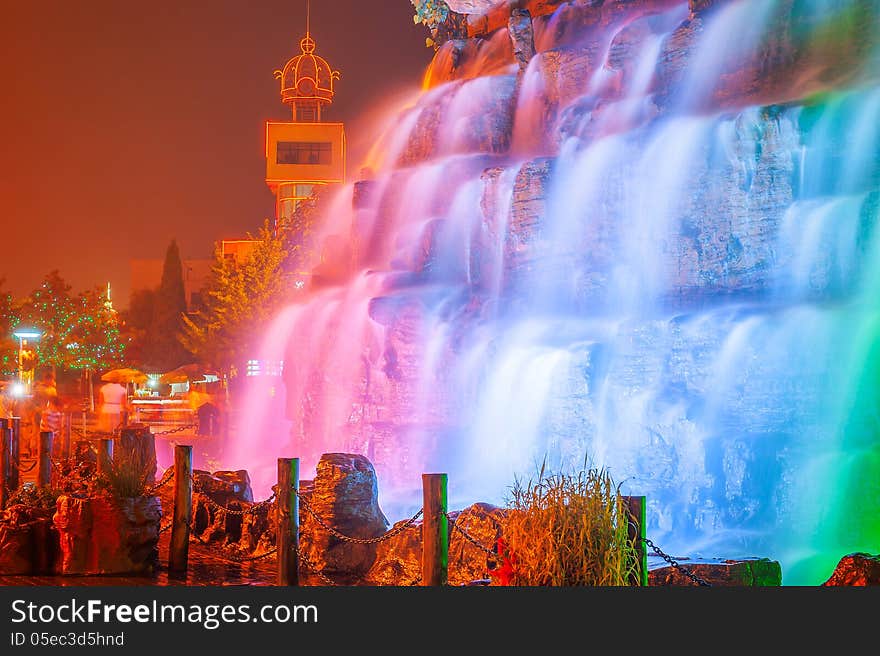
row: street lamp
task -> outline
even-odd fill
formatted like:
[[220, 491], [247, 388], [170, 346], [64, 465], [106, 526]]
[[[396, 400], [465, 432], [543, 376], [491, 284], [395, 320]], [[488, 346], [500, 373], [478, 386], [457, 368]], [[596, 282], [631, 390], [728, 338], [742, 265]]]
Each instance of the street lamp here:
[[39, 339], [42, 333], [34, 329], [25, 328], [21, 328], [13, 332], [13, 335], [18, 338], [19, 342], [18, 365], [18, 371], [19, 383], [24, 386], [26, 390], [29, 390], [30, 385], [26, 383], [24, 379], [23, 360], [24, 348], [27, 344], [27, 339], [35, 340]]

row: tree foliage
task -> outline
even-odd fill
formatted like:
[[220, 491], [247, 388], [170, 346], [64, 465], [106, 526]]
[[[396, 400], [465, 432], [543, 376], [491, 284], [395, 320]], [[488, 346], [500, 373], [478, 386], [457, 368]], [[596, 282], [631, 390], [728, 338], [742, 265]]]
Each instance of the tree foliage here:
[[229, 374], [240, 370], [248, 359], [255, 357], [265, 329], [278, 312], [291, 301], [294, 290], [294, 274], [284, 266], [290, 253], [286, 229], [280, 229], [276, 235], [267, 219], [256, 236], [248, 234], [248, 238], [255, 243], [252, 252], [240, 261], [223, 257], [219, 245], [215, 250], [214, 261], [204, 300], [204, 308], [191, 317], [184, 317], [183, 344], [201, 361]]
[[16, 314], [14, 310], [14, 299], [12, 294], [4, 290], [5, 279], [0, 279], [0, 375], [8, 376], [16, 372], [17, 366], [17, 354], [18, 344], [12, 334]]
[[184, 326], [184, 319], [187, 309], [183, 275], [183, 268], [176, 240], [172, 240], [166, 252], [161, 281], [155, 296], [150, 327], [145, 337], [143, 355], [144, 367], [158, 371], [167, 371], [182, 365], [190, 359], [190, 355], [181, 342]]
[[45, 275], [43, 282], [18, 304], [10, 304], [11, 320], [11, 332], [20, 326], [37, 329], [42, 335], [34, 343], [35, 359], [34, 364], [67, 370], [98, 369], [119, 366], [125, 361], [125, 345], [119, 334], [119, 320], [116, 312], [106, 305], [102, 288], [98, 287], [77, 295], [72, 295], [71, 288], [56, 269]]
[[432, 37], [426, 38], [426, 46], [437, 48], [438, 34], [440, 24], [446, 20], [449, 13], [449, 8], [444, 0], [410, 0], [415, 10], [413, 20], [415, 24], [424, 24], [430, 31]]

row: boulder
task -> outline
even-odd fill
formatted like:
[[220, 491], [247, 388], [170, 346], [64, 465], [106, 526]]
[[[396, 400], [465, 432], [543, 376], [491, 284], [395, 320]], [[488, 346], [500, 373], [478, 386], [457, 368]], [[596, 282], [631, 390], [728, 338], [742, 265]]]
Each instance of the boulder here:
[[302, 495], [300, 513], [301, 526], [300, 545], [308, 561], [318, 570], [329, 576], [356, 579], [361, 577], [372, 567], [376, 554], [376, 544], [366, 544], [344, 540], [328, 531], [327, 527], [341, 535], [356, 539], [372, 539], [385, 533], [389, 523], [378, 505], [378, 484], [374, 468], [368, 459], [361, 455], [342, 453], [324, 453], [318, 462], [309, 493]]
[[880, 554], [874, 555], [862, 552], [856, 552], [844, 556], [839, 562], [829, 579], [821, 585], [825, 586], [869, 586], [880, 585]]
[[[207, 472], [202, 470], [194, 470], [193, 519], [193, 533], [201, 540], [232, 551], [236, 554], [250, 555], [267, 542], [274, 544], [274, 537], [265, 535], [270, 532], [274, 534], [274, 529], [270, 529], [268, 518], [269, 508], [261, 503], [254, 503], [249, 474], [244, 470]], [[167, 502], [173, 505], [173, 497]]]
[[218, 504], [223, 505], [230, 501], [253, 502], [253, 495], [247, 470], [225, 471], [218, 471], [211, 473], [201, 470], [193, 470], [194, 491], [207, 495]]
[[[450, 512], [448, 570], [448, 583], [455, 586], [468, 585], [475, 581], [487, 580], [496, 563], [485, 551], [466, 538], [456, 526], [464, 530], [473, 541], [489, 550], [493, 550], [500, 534], [505, 511], [497, 506], [485, 503], [476, 503], [462, 510]], [[378, 545], [375, 561], [363, 581], [368, 585], [417, 586], [421, 580], [422, 521], [418, 520], [401, 530], [408, 520], [403, 520], [394, 524], [392, 531], [399, 531], [396, 535]]]
[[153, 496], [118, 499], [108, 495], [85, 498], [64, 495], [58, 498], [53, 521], [59, 535], [60, 551], [56, 566], [57, 573], [69, 575], [124, 574], [152, 574], [158, 565], [158, 542], [162, 510], [159, 498]]
[[[678, 564], [713, 587], [736, 586], [755, 587], [780, 586], [782, 577], [780, 564], [776, 561], [765, 558], [746, 558], [742, 559], [675, 559]], [[698, 586], [699, 584], [678, 568], [657, 557], [649, 557], [648, 567], [649, 571], [649, 586]]]
[[34, 508], [21, 504], [11, 506], [0, 513], [0, 574], [9, 575], [29, 575], [50, 574], [58, 549], [58, 537], [52, 525], [51, 511]]
[[507, 510], [488, 503], [476, 503], [459, 512], [450, 512], [448, 566], [449, 570], [448, 579], [450, 585], [467, 585], [475, 581], [488, 580], [491, 572], [498, 564], [495, 558], [484, 550], [495, 552], [496, 544], [501, 535], [503, 523]]
[[535, 52], [535, 48], [532, 21], [531, 16], [527, 10], [521, 9], [515, 9], [511, 11], [508, 30], [513, 49], [514, 56], [520, 71], [524, 71]]
[[395, 532], [394, 536], [380, 543], [377, 548], [374, 562], [364, 578], [365, 584], [376, 586], [413, 586], [418, 585], [421, 579], [421, 550], [422, 520], [417, 520], [409, 526], [403, 527], [409, 520], [402, 520], [395, 523], [390, 530]]

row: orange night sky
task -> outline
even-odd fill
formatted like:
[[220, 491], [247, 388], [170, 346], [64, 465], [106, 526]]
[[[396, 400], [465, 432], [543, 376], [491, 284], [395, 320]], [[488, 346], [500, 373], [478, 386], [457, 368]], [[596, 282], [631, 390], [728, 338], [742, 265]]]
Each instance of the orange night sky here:
[[[130, 258], [162, 258], [170, 241], [176, 238], [183, 258], [210, 258], [215, 240], [254, 232], [274, 211], [273, 196], [264, 183], [264, 122], [268, 119], [288, 120], [289, 109], [281, 103], [273, 72], [299, 51], [298, 43], [305, 30], [305, 0], [261, 0], [256, 4], [233, 0], [160, 0], [148, 4], [117, 0], [51, 1], [36, 3], [5, 3], [0, 28], [0, 71], [4, 88], [0, 110], [0, 195], [3, 232], [0, 277], [5, 279], [2, 289], [21, 297], [39, 284], [45, 274], [56, 268], [76, 292], [111, 282], [117, 308], [128, 306]], [[356, 176], [361, 158], [376, 136], [374, 118], [398, 98], [415, 92], [434, 51], [425, 47], [426, 27], [413, 25], [410, 0], [312, 0], [311, 29], [321, 55], [343, 74], [336, 87], [336, 99], [324, 120], [345, 121], [349, 147], [349, 179]]]

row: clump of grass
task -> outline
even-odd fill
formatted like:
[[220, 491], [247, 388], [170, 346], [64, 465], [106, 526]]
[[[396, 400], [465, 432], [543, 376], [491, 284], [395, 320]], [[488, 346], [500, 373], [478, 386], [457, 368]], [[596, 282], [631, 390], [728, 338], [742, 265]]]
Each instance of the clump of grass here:
[[26, 483], [13, 492], [7, 502], [8, 506], [18, 505], [20, 504], [36, 510], [54, 510], [59, 493], [55, 490], [49, 487], [39, 487], [31, 483]]
[[518, 479], [512, 489], [508, 517], [503, 526], [503, 538], [508, 584], [526, 586], [626, 586], [640, 565], [634, 547], [628, 539], [629, 517], [624, 500], [607, 470], [585, 467], [577, 472], [546, 474], [543, 466], [536, 479], [523, 484]]
[[102, 481], [105, 487], [117, 498], [127, 498], [143, 496], [150, 486], [151, 477], [154, 473], [151, 464], [142, 452], [134, 450], [123, 451], [114, 457], [109, 465], [102, 474]]

